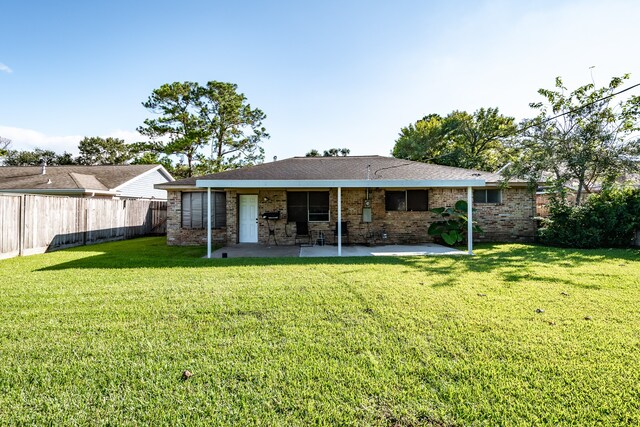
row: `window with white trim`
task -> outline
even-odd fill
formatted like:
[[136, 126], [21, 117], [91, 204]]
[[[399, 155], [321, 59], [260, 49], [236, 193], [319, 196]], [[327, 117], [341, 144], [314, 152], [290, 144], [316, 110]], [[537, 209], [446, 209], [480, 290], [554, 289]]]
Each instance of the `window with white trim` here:
[[491, 203], [498, 204], [502, 202], [502, 195], [500, 189], [482, 189], [478, 190], [473, 190], [473, 203]]
[[[204, 229], [207, 225], [207, 192], [182, 192], [182, 228], [189, 229]], [[226, 226], [226, 192], [215, 192], [211, 191], [212, 207], [212, 228], [219, 229]]]
[[409, 190], [393, 191], [387, 190], [385, 193], [385, 207], [386, 211], [428, 211], [428, 190]]

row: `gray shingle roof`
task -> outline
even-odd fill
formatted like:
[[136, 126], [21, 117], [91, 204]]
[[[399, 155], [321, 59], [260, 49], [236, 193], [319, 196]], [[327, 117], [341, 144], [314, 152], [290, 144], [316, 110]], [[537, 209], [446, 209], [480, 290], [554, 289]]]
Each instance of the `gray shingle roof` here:
[[121, 165], [119, 166], [46, 166], [46, 175], [43, 175], [41, 166], [30, 166], [22, 167], [4, 166], [0, 167], [0, 190], [89, 190], [106, 191], [111, 190], [158, 166], [156, 165]]
[[[197, 179], [220, 180], [363, 180], [367, 179], [410, 180], [484, 180], [489, 184], [497, 183], [501, 180], [501, 176], [495, 173], [430, 164], [382, 156], [349, 156], [345, 157], [296, 157], [199, 177], [192, 177], [160, 185], [164, 188], [194, 186]], [[516, 184], [522, 181], [509, 181]]]

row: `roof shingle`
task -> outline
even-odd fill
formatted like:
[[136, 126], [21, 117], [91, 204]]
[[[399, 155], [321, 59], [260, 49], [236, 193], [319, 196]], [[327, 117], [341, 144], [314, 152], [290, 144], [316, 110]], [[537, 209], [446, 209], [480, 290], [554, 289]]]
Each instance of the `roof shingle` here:
[[[188, 178], [160, 185], [164, 188], [194, 186], [197, 179], [216, 180], [363, 180], [370, 179], [409, 180], [483, 180], [490, 184], [498, 183], [502, 178], [499, 174], [489, 172], [424, 163], [390, 157], [376, 156], [348, 156], [346, 157], [296, 157], [233, 170], [225, 171], [205, 176]], [[514, 183], [521, 181], [510, 181]]]
[[4, 166], [0, 167], [0, 190], [34, 190], [38, 189], [61, 190], [95, 190], [102, 191], [111, 190], [152, 169], [158, 165], [129, 165], [107, 166], [77, 166], [46, 166], [46, 174], [42, 175], [42, 166], [30, 166], [22, 167]]

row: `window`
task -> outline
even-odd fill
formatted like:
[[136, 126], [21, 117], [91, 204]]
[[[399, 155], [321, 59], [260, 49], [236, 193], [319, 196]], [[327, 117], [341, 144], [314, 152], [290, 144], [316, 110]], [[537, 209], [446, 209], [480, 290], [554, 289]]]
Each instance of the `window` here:
[[[207, 222], [207, 192], [184, 192], [182, 195], [182, 228], [191, 229], [201, 229], [206, 228]], [[218, 229], [226, 226], [226, 192], [211, 192], [212, 206], [212, 228]]]
[[385, 191], [385, 205], [386, 211], [428, 211], [428, 194], [427, 190], [404, 190], [402, 191]]
[[473, 197], [474, 203], [501, 203], [501, 190], [497, 189], [483, 189], [481, 190], [474, 190]]
[[314, 191], [310, 192], [287, 192], [287, 217], [288, 222], [318, 222], [329, 221], [329, 192], [325, 191]]

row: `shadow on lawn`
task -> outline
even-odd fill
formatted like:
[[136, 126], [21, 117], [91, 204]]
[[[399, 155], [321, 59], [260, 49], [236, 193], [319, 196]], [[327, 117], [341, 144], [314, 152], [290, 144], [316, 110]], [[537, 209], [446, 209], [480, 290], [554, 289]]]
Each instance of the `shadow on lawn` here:
[[574, 280], [580, 276], [581, 270], [562, 279], [545, 276], [545, 267], [553, 265], [568, 268], [576, 268], [603, 261], [616, 262], [620, 265], [640, 260], [640, 252], [636, 250], [615, 249], [583, 250], [566, 249], [532, 245], [483, 244], [477, 245], [477, 255], [473, 257], [459, 256], [380, 257], [282, 258], [243, 258], [209, 259], [202, 258], [204, 251], [203, 247], [183, 247], [167, 246], [163, 238], [142, 238], [70, 249], [66, 253], [79, 253], [79, 258], [41, 268], [40, 272], [70, 269], [125, 269], [148, 268], [217, 268], [247, 266], [269, 266], [307, 265], [311, 266], [326, 265], [328, 269], [340, 265], [345, 266], [388, 265], [403, 266], [412, 271], [416, 270], [430, 276], [432, 284], [436, 287], [457, 285], [459, 275], [467, 272], [492, 273], [505, 282], [512, 283], [527, 281], [561, 281], [569, 285], [594, 288]]
[[[583, 267], [605, 262], [613, 264], [620, 269], [640, 260], [640, 252], [636, 249], [607, 249], [585, 250], [560, 248], [534, 245], [486, 244], [479, 244], [477, 250], [477, 256], [470, 258], [451, 258], [450, 264], [444, 269], [440, 266], [433, 268], [425, 263], [419, 263], [414, 267], [421, 268], [427, 273], [436, 272], [441, 273], [490, 272], [496, 277], [507, 284], [513, 284], [523, 282], [551, 282], [589, 289], [600, 289], [599, 285], [585, 279], [586, 273]], [[456, 274], [450, 274], [442, 280], [431, 285], [435, 287], [456, 285], [458, 281]], [[567, 268], [567, 273], [561, 278], [556, 274], [546, 274], [549, 267]], [[412, 262], [412, 258], [407, 261]]]

